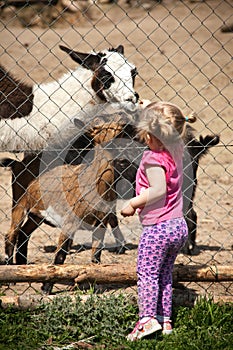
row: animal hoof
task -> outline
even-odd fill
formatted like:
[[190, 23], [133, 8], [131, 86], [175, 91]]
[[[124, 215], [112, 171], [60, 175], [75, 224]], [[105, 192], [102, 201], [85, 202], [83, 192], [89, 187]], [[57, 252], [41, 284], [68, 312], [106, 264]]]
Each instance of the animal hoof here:
[[195, 245], [191, 244], [192, 243], [187, 243], [181, 250], [182, 253], [186, 255], [193, 255], [194, 251]]
[[13, 258], [11, 257], [5, 256], [4, 263], [6, 265], [12, 265], [13, 263]]
[[48, 283], [44, 283], [41, 288], [43, 294], [46, 295], [50, 295], [52, 291], [53, 285], [54, 284], [50, 283], [46, 282]]
[[94, 256], [91, 260], [93, 262], [91, 263], [99, 264], [101, 262], [99, 257]]

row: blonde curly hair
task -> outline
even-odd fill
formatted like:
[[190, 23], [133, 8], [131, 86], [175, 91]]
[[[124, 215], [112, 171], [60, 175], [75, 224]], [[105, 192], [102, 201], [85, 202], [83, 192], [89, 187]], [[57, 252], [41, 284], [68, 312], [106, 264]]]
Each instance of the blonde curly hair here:
[[146, 106], [141, 115], [141, 119], [138, 125], [139, 133], [139, 138], [144, 141], [147, 133], [151, 134], [161, 141], [164, 145], [169, 144], [176, 142], [181, 139], [185, 132], [186, 126], [186, 122], [193, 123], [197, 120], [195, 112], [193, 112], [189, 115], [185, 117], [179, 107], [174, 104], [163, 101], [158, 102], [153, 102]]

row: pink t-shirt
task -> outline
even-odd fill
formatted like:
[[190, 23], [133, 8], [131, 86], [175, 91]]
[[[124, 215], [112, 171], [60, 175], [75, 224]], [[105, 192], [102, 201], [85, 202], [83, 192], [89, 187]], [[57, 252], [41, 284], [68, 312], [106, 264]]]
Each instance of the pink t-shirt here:
[[149, 205], [146, 205], [143, 209], [139, 208], [138, 211], [139, 217], [142, 225], [151, 225], [174, 218], [178, 218], [183, 216], [182, 207], [183, 209], [182, 185], [183, 177], [182, 150], [180, 147], [177, 151], [176, 161], [175, 162], [170, 153], [166, 150], [158, 151], [153, 151], [149, 150], [145, 151], [139, 166], [136, 177], [136, 195], [138, 195], [144, 190], [148, 188], [149, 184], [146, 176], [145, 167], [147, 165], [156, 165], [160, 166], [164, 169], [166, 178], [167, 189], [165, 197]]

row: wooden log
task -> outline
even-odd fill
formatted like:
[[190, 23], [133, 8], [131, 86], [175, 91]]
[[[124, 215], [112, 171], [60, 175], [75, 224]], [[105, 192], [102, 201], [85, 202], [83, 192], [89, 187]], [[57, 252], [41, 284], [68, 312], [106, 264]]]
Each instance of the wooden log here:
[[[0, 296], [0, 303], [1, 307], [5, 309], [10, 306], [20, 310], [31, 309], [31, 310], [37, 308], [42, 302], [43, 304], [53, 302], [56, 298], [63, 297], [68, 295], [71, 301], [74, 302], [76, 301], [76, 295], [74, 294], [66, 292], [58, 295], [50, 295], [46, 296], [41, 294], [26, 294], [10, 296]], [[189, 290], [185, 291], [176, 289], [173, 294], [173, 299], [174, 305], [193, 306], [196, 301], [201, 297], [197, 294], [191, 295], [193, 294]], [[233, 303], [233, 296], [227, 295], [229, 296], [223, 295], [224, 296], [218, 295], [210, 296], [214, 303]], [[87, 294], [85, 295], [79, 295], [80, 301], [84, 303], [91, 297]], [[126, 293], [129, 297], [132, 301], [132, 295]], [[137, 296], [133, 296], [137, 302]]]
[[110, 283], [116, 283], [120, 282], [127, 283], [134, 283], [136, 280], [136, 272], [135, 267], [129, 269], [128, 265], [112, 264], [111, 265], [105, 264], [98, 265], [94, 264], [84, 265], [47, 265], [44, 264], [40, 265], [0, 265], [0, 282], [10, 283], [15, 282], [15, 283], [20, 282], [60, 282], [75, 281], [76, 283], [87, 282]]
[[233, 281], [233, 266], [229, 265], [214, 265], [206, 266], [208, 265], [196, 266], [190, 266], [176, 265], [174, 269], [173, 276], [174, 281], [181, 282], [187, 282], [191, 281], [196, 282], [210, 282], [229, 281]]
[[[18, 309], [32, 309], [36, 308], [39, 304], [44, 303], [49, 303], [54, 301], [59, 296], [55, 295], [32, 294], [21, 294], [23, 295], [5, 296], [0, 296], [1, 307], [6, 309], [9, 305], [13, 306]], [[62, 295], [63, 297], [67, 295], [73, 303], [76, 299], [76, 296], [71, 294], [63, 293]], [[86, 302], [89, 297], [89, 295], [80, 295], [79, 297], [81, 301], [82, 302]]]
[[[107, 264], [69, 265], [47, 265], [44, 264], [40, 265], [0, 265], [0, 283], [25, 282], [44, 282], [49, 281], [54, 283], [72, 281], [79, 283], [87, 282], [91, 283], [93, 282], [103, 284], [116, 283], [131, 284], [135, 284], [137, 280], [136, 269], [134, 265], [130, 266], [126, 264]], [[231, 266], [214, 265], [208, 266], [191, 266], [175, 265], [174, 269], [173, 278], [174, 282], [208, 282], [229, 281], [233, 281], [233, 267]]]

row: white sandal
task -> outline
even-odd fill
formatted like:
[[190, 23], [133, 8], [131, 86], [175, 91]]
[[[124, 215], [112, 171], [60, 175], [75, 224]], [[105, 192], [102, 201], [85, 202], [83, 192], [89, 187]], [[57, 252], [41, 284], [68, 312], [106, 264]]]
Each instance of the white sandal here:
[[134, 341], [151, 334], [157, 331], [162, 329], [162, 327], [159, 323], [155, 318], [151, 317], [148, 321], [144, 322], [138, 321], [132, 332], [127, 336], [127, 340]]
[[163, 331], [162, 329], [162, 334], [167, 335], [172, 334], [172, 330], [173, 332], [172, 328], [171, 321], [166, 321], [162, 323], [162, 327]]

